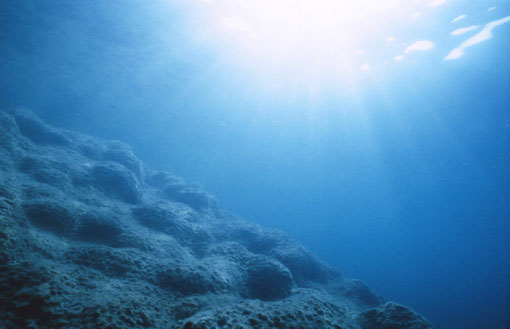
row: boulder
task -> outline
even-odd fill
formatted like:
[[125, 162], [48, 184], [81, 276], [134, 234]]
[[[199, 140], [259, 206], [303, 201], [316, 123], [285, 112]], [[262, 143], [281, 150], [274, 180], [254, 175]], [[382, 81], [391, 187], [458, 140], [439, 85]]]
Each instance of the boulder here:
[[160, 203], [158, 204], [147, 204], [133, 208], [133, 214], [136, 220], [142, 225], [152, 230], [169, 235], [176, 239], [180, 244], [194, 251], [197, 255], [201, 255], [210, 243], [212, 238], [208, 231], [201, 224], [193, 222], [193, 215], [179, 207], [171, 204]]
[[371, 309], [362, 313], [358, 316], [358, 322], [361, 328], [366, 329], [393, 329], [397, 328], [414, 329], [432, 329], [433, 327], [430, 323], [421, 316], [412, 310], [406, 307], [393, 302], [388, 302], [378, 307]]
[[385, 302], [384, 298], [375, 294], [363, 281], [357, 279], [345, 278], [341, 278], [336, 280], [331, 285], [331, 289], [339, 293], [342, 297], [346, 297], [351, 300], [356, 301], [356, 303], [364, 308], [375, 307], [380, 305]]
[[224, 258], [235, 264], [239, 264], [240, 271], [237, 274], [238, 282], [235, 283], [239, 288], [238, 292], [242, 297], [262, 300], [266, 301], [282, 299], [290, 295], [294, 284], [292, 275], [288, 269], [275, 259], [271, 258], [267, 256], [253, 253], [249, 251], [241, 244], [234, 242], [225, 242], [213, 246], [209, 249], [207, 255], [208, 259], [220, 258]]
[[122, 165], [129, 170], [134, 173], [137, 178], [142, 183], [144, 180], [145, 169], [141, 162], [133, 153], [131, 149], [128, 145], [118, 141], [113, 141], [106, 144], [106, 148], [107, 147], [102, 156], [104, 160], [108, 160], [113, 161]]
[[215, 233], [217, 239], [221, 241], [226, 240], [236, 241], [243, 245], [246, 249], [254, 253], [266, 255], [271, 257], [277, 260], [289, 269], [295, 281], [298, 286], [304, 286], [309, 282], [317, 282], [326, 283], [329, 277], [338, 275], [328, 266], [324, 263], [320, 261], [308, 250], [298, 243], [290, 239], [281, 232], [276, 230], [268, 230], [254, 224], [249, 224], [238, 221], [230, 221], [220, 230]]
[[37, 228], [50, 232], [59, 236], [68, 238], [72, 236], [78, 224], [78, 221], [76, 215], [72, 210], [61, 203], [46, 199], [38, 200], [27, 202], [22, 205], [23, 209], [30, 224]]
[[103, 162], [105, 163], [100, 163], [93, 167], [90, 172], [90, 184], [110, 197], [132, 204], [136, 204], [140, 203], [142, 196], [142, 189], [138, 180], [134, 174], [123, 166], [114, 162]]
[[69, 146], [70, 142], [63, 133], [52, 127], [47, 125], [43, 122], [32, 112], [21, 108], [16, 109], [11, 111], [11, 112], [22, 135], [26, 137], [36, 144], [47, 145]]
[[161, 198], [186, 204], [197, 211], [216, 210], [217, 204], [215, 197], [209, 194], [198, 184], [187, 184], [181, 179], [165, 172], [155, 172], [150, 177], [148, 181], [151, 185], [159, 189], [159, 195]]
[[224, 281], [217, 277], [207, 268], [203, 266], [195, 266], [192, 264], [170, 264], [157, 270], [155, 278], [155, 283], [160, 287], [181, 295], [186, 296], [197, 294], [204, 294], [222, 291], [228, 289]]
[[289, 270], [275, 259], [272, 259], [266, 256], [257, 255], [246, 261], [247, 275], [246, 285], [247, 287], [245, 297], [252, 298], [256, 298], [265, 301], [271, 301], [281, 299], [290, 296], [294, 284], [292, 276]]

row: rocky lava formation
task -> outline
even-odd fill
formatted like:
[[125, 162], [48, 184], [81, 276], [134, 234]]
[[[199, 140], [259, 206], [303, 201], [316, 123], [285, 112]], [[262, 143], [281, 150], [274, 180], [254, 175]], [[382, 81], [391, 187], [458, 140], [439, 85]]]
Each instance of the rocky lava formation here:
[[374, 294], [361, 281], [345, 278], [312, 255], [308, 250], [282, 233], [247, 223], [217, 208], [215, 199], [200, 187], [164, 172], [156, 172], [145, 167], [125, 143], [104, 141], [74, 132], [53, 128], [43, 123], [31, 112], [19, 109], [0, 113], [0, 327], [11, 328], [354, 328], [433, 328], [424, 318], [405, 307], [382, 299]]

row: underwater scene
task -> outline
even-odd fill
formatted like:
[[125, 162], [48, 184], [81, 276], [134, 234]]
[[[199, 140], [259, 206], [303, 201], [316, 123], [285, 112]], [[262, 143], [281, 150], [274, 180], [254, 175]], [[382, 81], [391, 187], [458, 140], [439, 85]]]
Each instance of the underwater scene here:
[[451, 329], [510, 329], [510, 2], [505, 0], [119, 0], [5, 0], [0, 2], [0, 328], [175, 328], [198, 329], [220, 328]]

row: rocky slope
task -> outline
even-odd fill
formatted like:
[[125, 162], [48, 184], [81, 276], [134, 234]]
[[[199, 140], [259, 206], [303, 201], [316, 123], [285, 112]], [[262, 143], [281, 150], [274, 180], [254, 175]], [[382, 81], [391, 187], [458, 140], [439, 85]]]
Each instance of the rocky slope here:
[[200, 187], [164, 172], [156, 172], [145, 167], [125, 143], [106, 141], [45, 125], [30, 111], [18, 109], [0, 113], [0, 327], [11, 328], [353, 328], [433, 328], [424, 318], [404, 306], [386, 301], [372, 293], [362, 281], [345, 278], [315, 257], [301, 245], [278, 232], [247, 223], [217, 208], [215, 199]]

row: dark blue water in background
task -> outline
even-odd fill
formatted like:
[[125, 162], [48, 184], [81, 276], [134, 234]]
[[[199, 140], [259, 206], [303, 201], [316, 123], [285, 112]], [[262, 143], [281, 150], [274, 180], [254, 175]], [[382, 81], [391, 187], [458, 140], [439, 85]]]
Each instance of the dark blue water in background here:
[[218, 198], [221, 207], [265, 226], [281, 229], [300, 241], [347, 276], [363, 279], [377, 293], [418, 310], [440, 328], [508, 328], [510, 324], [510, 60], [510, 22], [494, 28], [493, 38], [466, 49], [466, 55], [454, 61], [443, 61], [444, 56], [467, 37], [452, 40], [450, 20], [464, 12], [480, 26], [510, 15], [510, 4], [504, 1], [448, 5], [427, 23], [405, 30], [407, 36], [422, 30], [420, 37], [434, 39], [436, 47], [399, 63], [392, 63], [374, 73], [337, 84], [327, 79], [315, 85], [313, 93], [295, 76], [285, 79], [257, 67], [257, 56], [237, 61], [232, 39], [215, 44], [209, 37], [198, 38], [206, 16], [193, 4], [170, 1], [36, 1], [7, 0], [0, 5], [0, 107], [24, 106], [33, 110], [51, 124], [129, 143], [137, 155], [152, 168], [167, 170], [202, 185]]

